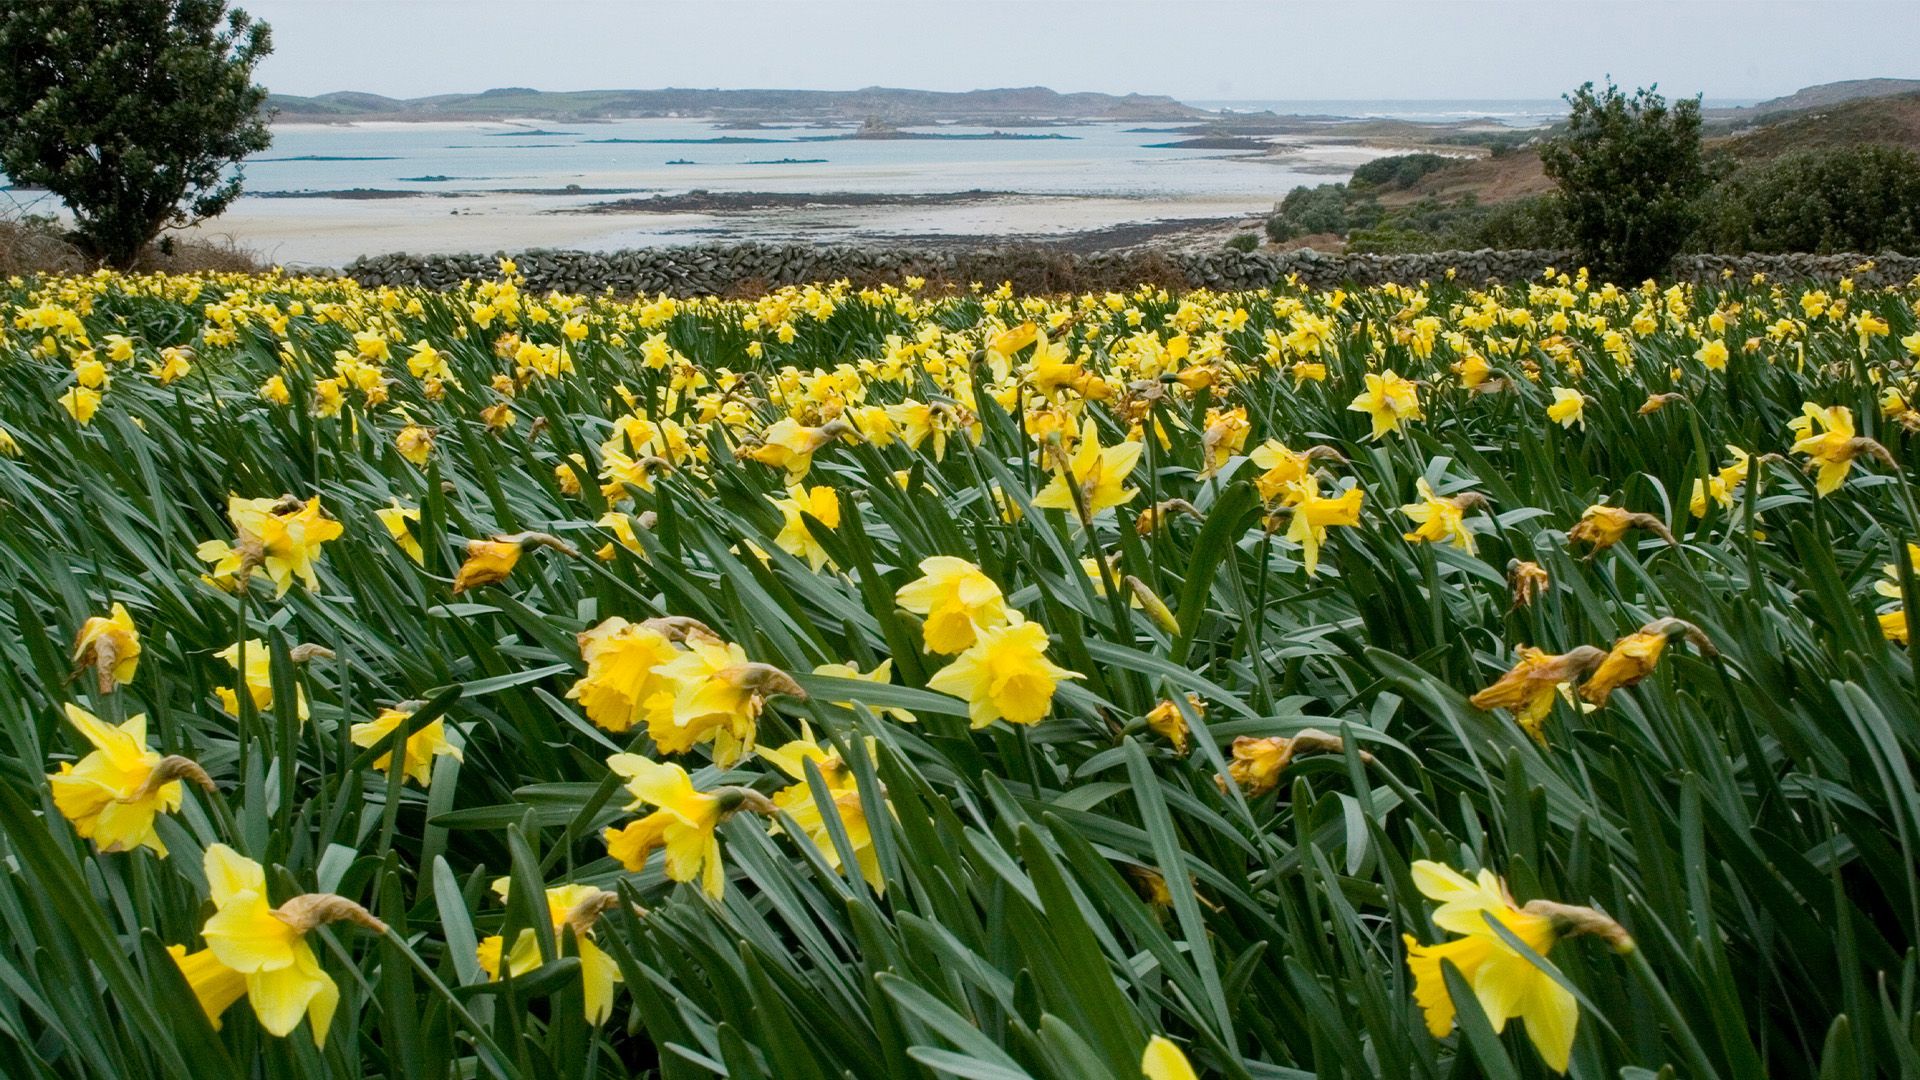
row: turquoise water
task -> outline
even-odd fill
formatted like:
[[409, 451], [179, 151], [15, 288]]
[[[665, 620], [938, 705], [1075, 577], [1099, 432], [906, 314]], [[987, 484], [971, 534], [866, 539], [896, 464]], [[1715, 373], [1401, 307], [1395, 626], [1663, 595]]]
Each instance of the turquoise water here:
[[[1011, 134], [1059, 137], [1003, 139], [839, 140], [840, 131], [800, 127], [732, 131], [702, 120], [646, 119], [599, 123], [278, 125], [272, 149], [246, 163], [247, 188], [253, 193], [371, 188], [446, 192], [581, 187], [633, 187], [667, 190], [839, 191], [917, 193], [984, 189], [1046, 194], [1121, 195], [1233, 195], [1279, 191], [1305, 179], [1280, 175], [1288, 169], [1229, 160], [1242, 153], [1153, 147], [1183, 137], [1163, 131], [1140, 131], [1174, 125], [1106, 123], [1019, 129]], [[946, 135], [991, 135], [992, 128], [912, 129]]]

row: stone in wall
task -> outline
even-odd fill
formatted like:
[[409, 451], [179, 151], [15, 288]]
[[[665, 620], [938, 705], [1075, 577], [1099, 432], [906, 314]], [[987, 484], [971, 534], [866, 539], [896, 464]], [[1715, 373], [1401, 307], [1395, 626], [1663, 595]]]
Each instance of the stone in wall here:
[[[1547, 266], [1569, 269], [1576, 264], [1571, 252], [1487, 250], [1408, 254], [1324, 254], [1308, 250], [1284, 252], [1125, 252], [1070, 254], [1034, 246], [960, 250], [842, 245], [819, 246], [737, 243], [595, 252], [533, 248], [513, 256], [529, 290], [579, 293], [662, 294], [689, 297], [846, 279], [861, 285], [903, 281], [909, 275], [957, 285], [1011, 281], [1019, 292], [1051, 292], [1126, 289], [1141, 284], [1233, 290], [1266, 288], [1292, 278], [1309, 287], [1359, 286], [1453, 279], [1474, 285], [1535, 279]], [[1672, 279], [1699, 283], [1764, 274], [1772, 280], [1835, 280], [1850, 275], [1862, 288], [1899, 284], [1920, 276], [1920, 258], [1896, 255], [1793, 255], [1686, 255], [1675, 262]], [[467, 281], [497, 276], [497, 261], [506, 254], [423, 255], [398, 253], [357, 259], [342, 272], [366, 285], [412, 285], [446, 289]]]

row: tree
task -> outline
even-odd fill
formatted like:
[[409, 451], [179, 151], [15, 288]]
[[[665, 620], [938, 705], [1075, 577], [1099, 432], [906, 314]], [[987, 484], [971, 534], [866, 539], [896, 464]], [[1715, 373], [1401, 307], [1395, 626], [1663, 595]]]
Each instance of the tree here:
[[1565, 130], [1545, 143], [1541, 155], [1546, 174], [1557, 183], [1566, 219], [1585, 264], [1610, 281], [1635, 282], [1661, 274], [1682, 247], [1697, 221], [1697, 200], [1709, 183], [1701, 154], [1699, 98], [1685, 99], [1671, 106], [1652, 86], [1628, 95], [1609, 82], [1601, 93], [1589, 82], [1565, 98], [1572, 109]]
[[75, 240], [92, 255], [115, 267], [126, 268], [160, 231], [217, 215], [240, 193], [239, 161], [272, 142], [263, 110], [267, 91], [251, 82], [254, 68], [271, 51], [270, 28], [220, 0], [7, 0], [0, 4], [0, 167], [18, 185], [44, 187], [63, 200], [76, 217]]

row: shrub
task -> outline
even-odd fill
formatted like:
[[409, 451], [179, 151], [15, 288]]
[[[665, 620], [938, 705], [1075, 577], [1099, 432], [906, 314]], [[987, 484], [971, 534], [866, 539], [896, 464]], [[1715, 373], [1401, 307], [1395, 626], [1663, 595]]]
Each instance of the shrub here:
[[251, 82], [254, 66], [272, 50], [268, 28], [218, 0], [17, 0], [0, 6], [0, 165], [16, 184], [45, 187], [61, 198], [76, 216], [76, 239], [89, 254], [125, 269], [162, 229], [218, 215], [239, 194], [241, 178], [236, 166], [246, 155], [265, 149], [272, 141], [262, 111], [267, 91]]
[[1326, 233], [1344, 234], [1355, 228], [1363, 228], [1379, 219], [1379, 207], [1370, 200], [1355, 203], [1347, 185], [1338, 183], [1294, 188], [1278, 205], [1265, 226], [1269, 238], [1276, 242], [1283, 242], [1299, 236]]
[[1260, 243], [1260, 238], [1256, 233], [1239, 233], [1226, 241], [1225, 246], [1230, 250], [1246, 253], [1256, 250]]
[[1573, 239], [1561, 201], [1556, 195], [1543, 195], [1503, 202], [1487, 208], [1460, 246], [1464, 248], [1525, 249], [1563, 248], [1572, 245]]
[[1457, 159], [1438, 154], [1423, 152], [1379, 158], [1362, 164], [1354, 172], [1349, 184], [1353, 189], [1405, 190], [1424, 176], [1457, 163]]
[[1881, 146], [1858, 146], [1832, 150], [1806, 151], [1737, 170], [1723, 180], [1703, 199], [1699, 245], [1707, 250], [1737, 252], [1920, 252], [1920, 156], [1910, 150]]
[[1618, 281], [1636, 281], [1659, 275], [1683, 246], [1698, 217], [1697, 200], [1709, 183], [1701, 156], [1699, 99], [1687, 99], [1671, 105], [1651, 87], [1628, 95], [1609, 82], [1600, 93], [1588, 82], [1566, 98], [1572, 109], [1565, 130], [1542, 146], [1541, 155], [1546, 174], [1558, 185], [1569, 226], [1584, 262], [1598, 274]]

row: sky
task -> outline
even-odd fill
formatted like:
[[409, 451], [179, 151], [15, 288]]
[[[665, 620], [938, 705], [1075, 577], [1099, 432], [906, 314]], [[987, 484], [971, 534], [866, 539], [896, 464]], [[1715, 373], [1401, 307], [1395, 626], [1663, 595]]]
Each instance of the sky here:
[[676, 87], [850, 89], [874, 85], [940, 90], [1041, 85], [1064, 91], [1161, 93], [1186, 100], [1463, 99], [1553, 99], [1582, 81], [1609, 76], [1626, 87], [1656, 82], [1670, 97], [1704, 93], [1710, 101], [1766, 98], [1822, 82], [1875, 76], [1920, 77], [1920, 0], [1753, 2], [1730, 0], [1431, 0], [1395, 3], [1279, 0], [890, 0], [506, 0], [235, 0], [274, 28], [275, 53], [263, 63], [258, 79], [272, 90], [300, 95], [355, 89], [403, 97], [514, 86], [551, 90]]

